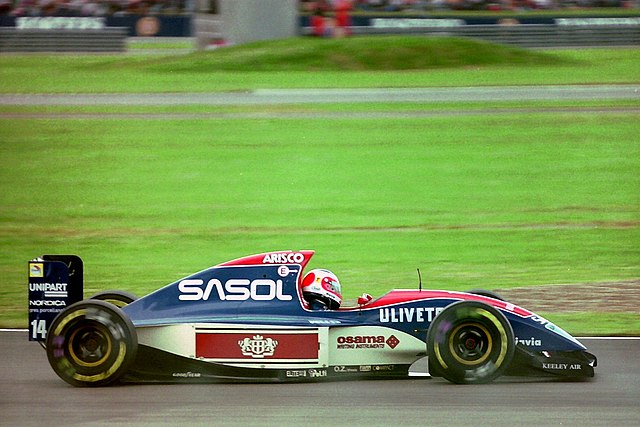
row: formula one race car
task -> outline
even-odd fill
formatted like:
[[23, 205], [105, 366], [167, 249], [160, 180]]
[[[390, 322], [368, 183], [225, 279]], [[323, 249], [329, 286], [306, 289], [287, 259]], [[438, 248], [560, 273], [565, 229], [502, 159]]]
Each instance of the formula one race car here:
[[[276, 382], [360, 378], [407, 378], [418, 360], [428, 357], [422, 376], [442, 377], [455, 383], [487, 383], [502, 375], [593, 378], [596, 359], [580, 342], [558, 327], [541, 317], [485, 291], [458, 292], [421, 290], [393, 290], [376, 299], [362, 300], [356, 306], [320, 311], [312, 310], [302, 296], [302, 274], [314, 251], [274, 251], [223, 263], [181, 279], [139, 299], [122, 292], [108, 292], [71, 304], [60, 311], [48, 326], [36, 319], [31, 322], [33, 338], [40, 336], [46, 345], [48, 359], [55, 372], [65, 381], [76, 386], [101, 386], [117, 382], [195, 382], [240, 381]], [[73, 271], [54, 284], [49, 278], [55, 263], [53, 257], [30, 261], [30, 291], [53, 292], [48, 299], [64, 296]]]

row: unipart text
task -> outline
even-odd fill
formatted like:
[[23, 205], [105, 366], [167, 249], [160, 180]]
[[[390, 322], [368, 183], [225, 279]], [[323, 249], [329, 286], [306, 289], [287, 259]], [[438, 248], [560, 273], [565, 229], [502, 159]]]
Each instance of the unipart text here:
[[39, 291], [43, 291], [47, 292], [51, 291], [56, 292], [67, 292], [67, 283], [29, 283], [29, 290], [33, 292]]
[[274, 281], [269, 279], [259, 279], [251, 281], [247, 279], [230, 279], [223, 284], [217, 279], [211, 279], [204, 286], [204, 281], [200, 279], [185, 279], [178, 283], [178, 288], [180, 292], [179, 299], [185, 301], [190, 301], [209, 300], [215, 288], [215, 295], [219, 300], [226, 301], [243, 301], [247, 300], [264, 301], [278, 300], [285, 301], [292, 300], [292, 296], [283, 293], [283, 284], [281, 280]]

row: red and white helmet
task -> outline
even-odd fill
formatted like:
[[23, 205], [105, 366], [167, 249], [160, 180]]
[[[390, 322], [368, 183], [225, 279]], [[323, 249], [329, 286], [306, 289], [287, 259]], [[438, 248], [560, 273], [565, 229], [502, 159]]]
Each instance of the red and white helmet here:
[[302, 287], [303, 297], [309, 302], [316, 300], [320, 300], [331, 309], [338, 309], [342, 301], [341, 290], [341, 285], [336, 275], [329, 270], [321, 269], [313, 269], [304, 276], [302, 283]]

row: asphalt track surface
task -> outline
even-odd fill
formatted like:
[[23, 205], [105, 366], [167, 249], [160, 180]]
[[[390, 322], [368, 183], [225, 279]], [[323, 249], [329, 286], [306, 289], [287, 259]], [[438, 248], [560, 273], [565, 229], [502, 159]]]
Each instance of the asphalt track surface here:
[[178, 426], [204, 425], [239, 426], [256, 425], [290, 426], [320, 425], [343, 426], [386, 426], [400, 424], [404, 426], [430, 426], [437, 425], [460, 426], [507, 426], [640, 426], [640, 410], [637, 406], [640, 394], [640, 338], [622, 339], [603, 339], [585, 338], [581, 340], [599, 359], [595, 378], [586, 381], [570, 382], [556, 380], [504, 378], [488, 385], [474, 386], [453, 385], [441, 379], [380, 380], [285, 384], [202, 384], [124, 385], [101, 388], [73, 388], [58, 378], [48, 364], [45, 351], [37, 343], [28, 341], [27, 331], [2, 331], [0, 338], [0, 425], [12, 426], [33, 425], [98, 426], [107, 425]]

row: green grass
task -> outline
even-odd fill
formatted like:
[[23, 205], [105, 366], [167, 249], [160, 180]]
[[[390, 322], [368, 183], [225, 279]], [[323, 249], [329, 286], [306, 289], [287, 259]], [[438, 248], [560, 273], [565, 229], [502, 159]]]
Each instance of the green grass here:
[[[332, 268], [342, 279], [346, 299], [366, 291], [378, 296], [389, 289], [417, 287], [416, 267], [421, 269], [425, 287], [442, 289], [503, 288], [553, 283], [602, 282], [640, 278], [640, 152], [637, 101], [584, 101], [339, 104], [324, 105], [131, 107], [0, 106], [0, 326], [26, 326], [26, 261], [45, 253], [76, 253], [85, 260], [85, 294], [118, 287], [141, 295], [202, 268], [250, 253], [279, 249], [317, 249], [312, 265]], [[266, 44], [179, 56], [0, 56], [0, 93], [155, 92], [243, 90], [274, 87], [402, 87], [474, 85], [640, 83], [640, 49], [595, 49], [551, 51], [542, 53], [496, 49], [491, 64], [466, 62], [466, 42], [456, 45], [458, 59], [443, 68], [435, 62], [418, 70], [391, 70], [395, 60], [371, 51], [352, 55], [360, 65], [347, 67], [351, 71], [304, 71], [313, 65], [304, 49], [321, 54], [325, 41], [304, 39], [276, 43], [276, 53]], [[501, 114], [424, 117], [321, 118], [146, 119], [110, 117], [111, 113], [294, 112], [400, 112], [500, 110]], [[570, 332], [584, 334], [640, 333], [640, 314], [613, 315], [542, 313]], [[104, 117], [9, 118], [8, 114], [47, 113], [104, 113]], [[631, 108], [605, 114], [569, 111], [584, 108]], [[334, 45], [333, 51], [354, 52], [353, 38]], [[272, 71], [248, 71], [251, 56]], [[420, 56], [420, 51], [404, 52], [404, 56]]]
[[503, 47], [476, 41], [445, 38], [387, 37], [356, 37], [344, 40], [321, 40], [310, 38], [291, 39], [268, 43], [262, 42], [211, 51], [179, 55], [96, 56], [56, 55], [0, 56], [0, 93], [151, 92], [192, 92], [249, 90], [259, 88], [317, 88], [463, 86], [555, 84], [602, 84], [637, 83], [640, 79], [640, 49], [600, 49], [558, 50], [542, 52]]
[[640, 240], [638, 198], [640, 149], [637, 142], [637, 113], [591, 115], [537, 113], [487, 117], [453, 117], [418, 119], [266, 120], [118, 120], [0, 120], [3, 168], [0, 219], [2, 290], [2, 324], [24, 325], [24, 285], [27, 259], [46, 253], [77, 253], [85, 259], [87, 293], [106, 288], [122, 288], [142, 294], [198, 269], [249, 253], [278, 249], [314, 248], [319, 252], [313, 264], [332, 268], [342, 277], [347, 299], [365, 290], [377, 295], [393, 287], [414, 287], [417, 283], [415, 269], [420, 267], [428, 287], [449, 289], [490, 288], [555, 283], [616, 280], [640, 277]]
[[170, 49], [191, 50], [195, 49], [194, 41], [191, 38], [183, 39], [176, 38], [169, 41], [164, 40], [158, 41], [153, 39], [141, 38], [133, 38], [128, 40], [127, 49], [132, 51], [141, 50], [146, 50], [153, 51]]
[[581, 312], [577, 313], [567, 313], [563, 314], [555, 313], [539, 313], [548, 319], [558, 325], [562, 325], [563, 329], [569, 331], [576, 336], [609, 336], [613, 335], [624, 336], [638, 336], [640, 329], [640, 316], [633, 313], [612, 313], [590, 312]]
[[345, 40], [341, 39], [329, 39], [307, 38], [260, 42], [214, 51], [193, 53], [183, 57], [158, 59], [145, 67], [151, 71], [185, 73], [208, 73], [212, 71], [346, 71], [382, 71], [417, 70], [473, 66], [510, 64], [515, 65], [528, 65], [557, 64], [563, 62], [560, 58], [549, 54], [502, 46], [466, 39], [459, 39], [447, 37], [433, 38], [388, 36], [356, 37]]

